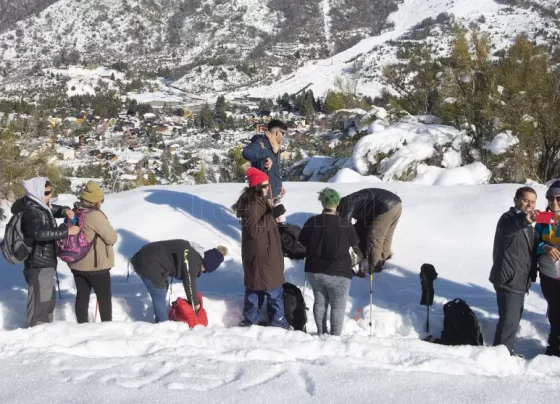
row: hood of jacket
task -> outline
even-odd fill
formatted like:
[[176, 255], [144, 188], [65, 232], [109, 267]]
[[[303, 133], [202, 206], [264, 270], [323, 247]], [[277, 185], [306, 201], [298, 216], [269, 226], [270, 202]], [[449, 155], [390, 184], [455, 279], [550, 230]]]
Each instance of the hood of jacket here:
[[22, 183], [27, 197], [35, 202], [50, 212], [50, 206], [45, 203], [44, 199], [45, 185], [49, 178], [43, 177], [36, 177], [28, 180], [24, 180]]

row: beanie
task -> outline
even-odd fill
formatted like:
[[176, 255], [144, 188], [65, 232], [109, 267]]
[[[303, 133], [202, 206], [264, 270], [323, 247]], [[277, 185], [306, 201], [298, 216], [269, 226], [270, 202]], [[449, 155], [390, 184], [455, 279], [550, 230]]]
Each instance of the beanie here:
[[216, 248], [210, 249], [204, 252], [203, 264], [205, 269], [205, 273], [210, 273], [216, 270], [224, 260], [224, 256], [227, 255], [227, 248], [223, 246], [219, 246]]
[[264, 182], [269, 180], [269, 179], [268, 175], [261, 171], [253, 167], [247, 169], [246, 174], [248, 178], [250, 188], [258, 185]]
[[546, 199], [550, 200], [552, 198], [560, 195], [560, 180], [556, 180], [549, 188], [546, 193]]
[[104, 200], [104, 194], [100, 187], [97, 183], [93, 181], [89, 181], [86, 186], [80, 197], [81, 200], [91, 203], [95, 203], [100, 202]]

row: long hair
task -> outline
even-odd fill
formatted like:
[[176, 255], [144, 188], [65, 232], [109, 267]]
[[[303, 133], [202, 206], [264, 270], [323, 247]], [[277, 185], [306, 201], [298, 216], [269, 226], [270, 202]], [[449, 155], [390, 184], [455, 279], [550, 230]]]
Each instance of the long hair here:
[[253, 187], [245, 187], [236, 203], [232, 205], [232, 209], [235, 213], [236, 217], [240, 218], [245, 217], [249, 209], [251, 204], [259, 198], [264, 198], [264, 193], [262, 185], [260, 184]]

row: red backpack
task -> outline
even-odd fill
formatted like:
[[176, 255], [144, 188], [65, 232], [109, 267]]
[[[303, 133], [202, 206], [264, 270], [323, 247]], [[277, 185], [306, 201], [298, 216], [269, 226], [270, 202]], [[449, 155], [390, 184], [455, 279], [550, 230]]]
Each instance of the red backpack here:
[[169, 321], [177, 321], [184, 322], [188, 324], [190, 328], [192, 328], [197, 325], [202, 325], [206, 327], [208, 325], [208, 321], [207, 314], [203, 306], [203, 300], [201, 294], [197, 292], [198, 299], [200, 303], [200, 307], [199, 311], [197, 315], [188, 301], [182, 298], [178, 298], [174, 303], [173, 301], [169, 314]]

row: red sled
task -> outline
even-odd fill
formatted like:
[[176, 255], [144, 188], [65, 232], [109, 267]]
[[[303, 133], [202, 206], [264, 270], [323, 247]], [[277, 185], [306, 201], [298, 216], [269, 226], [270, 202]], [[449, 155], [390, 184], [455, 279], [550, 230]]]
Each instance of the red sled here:
[[207, 314], [203, 306], [203, 300], [201, 294], [197, 292], [198, 299], [200, 303], [200, 307], [199, 311], [197, 315], [188, 301], [182, 298], [178, 298], [174, 303], [173, 301], [171, 308], [169, 312], [169, 321], [178, 321], [186, 323], [192, 328], [197, 325], [208, 326], [208, 321]]

